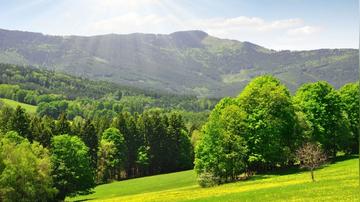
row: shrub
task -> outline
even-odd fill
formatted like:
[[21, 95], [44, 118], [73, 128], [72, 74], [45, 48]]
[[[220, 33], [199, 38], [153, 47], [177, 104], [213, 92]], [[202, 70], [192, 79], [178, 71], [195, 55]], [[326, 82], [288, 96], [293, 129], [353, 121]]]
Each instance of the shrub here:
[[199, 174], [197, 179], [198, 183], [201, 187], [212, 187], [217, 185], [220, 184], [220, 178], [215, 176], [210, 172], [204, 172], [200, 174]]

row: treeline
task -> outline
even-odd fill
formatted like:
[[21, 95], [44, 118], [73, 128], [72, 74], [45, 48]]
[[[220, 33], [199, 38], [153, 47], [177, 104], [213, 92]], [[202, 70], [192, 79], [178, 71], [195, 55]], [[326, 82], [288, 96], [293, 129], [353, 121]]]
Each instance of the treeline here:
[[252, 80], [237, 98], [225, 98], [220, 101], [212, 112], [209, 119], [200, 132], [196, 131], [197, 139], [201, 139], [196, 143], [195, 156], [195, 167], [200, 185], [205, 186], [210, 186], [240, 179], [242, 174], [248, 176], [255, 172], [297, 165], [296, 151], [307, 143], [318, 144], [330, 159], [334, 159], [339, 151], [348, 154], [359, 154], [359, 83], [349, 83], [337, 91], [328, 83], [324, 81], [305, 84], [298, 89], [294, 96], [290, 95], [289, 90], [277, 79], [271, 76], [262, 76]]
[[[177, 95], [151, 90], [143, 90], [136, 88], [124, 86], [118, 84], [102, 81], [94, 81], [57, 72], [28, 67], [5, 64], [0, 64], [0, 97], [11, 99], [28, 104], [37, 105], [44, 103], [42, 107], [46, 109], [41, 111], [55, 111], [57, 103], [51, 103], [61, 100], [71, 101], [88, 102], [98, 100], [95, 104], [97, 108], [101, 108], [101, 105], [107, 106], [104, 108], [118, 109], [122, 107], [122, 111], [128, 111], [140, 113], [148, 108], [157, 107], [169, 109], [174, 109], [174, 108], [197, 112], [212, 109], [218, 100], [216, 99], [198, 99], [197, 97], [189, 95]], [[102, 103], [108, 100], [111, 106], [107, 103]], [[122, 103], [117, 102], [122, 101]]]
[[[40, 117], [28, 114], [20, 107], [15, 110], [3, 104], [0, 111], [0, 138], [4, 147], [0, 149], [0, 179], [6, 179], [0, 181], [0, 196], [6, 201], [18, 201], [22, 198], [31, 201], [63, 200], [67, 196], [77, 194], [86, 193], [96, 184], [112, 181], [161, 173], [173, 172], [192, 168], [194, 156], [189, 134], [182, 116], [176, 112], [168, 112], [158, 109], [148, 110], [141, 114], [119, 113], [112, 119], [98, 119], [92, 120], [79, 117], [69, 121], [63, 112], [57, 120], [47, 116]], [[36, 162], [23, 165], [24, 161], [31, 161], [31, 159]], [[42, 163], [46, 170], [41, 170]], [[22, 185], [18, 184], [20, 181], [26, 183]], [[46, 194], [42, 197], [36, 193]], [[39, 183], [43, 184], [37, 188]]]

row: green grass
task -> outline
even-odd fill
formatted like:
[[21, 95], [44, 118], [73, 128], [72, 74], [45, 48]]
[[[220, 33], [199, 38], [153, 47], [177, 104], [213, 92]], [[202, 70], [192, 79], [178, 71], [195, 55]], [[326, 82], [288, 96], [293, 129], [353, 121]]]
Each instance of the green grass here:
[[315, 172], [316, 183], [311, 181], [309, 172], [301, 172], [297, 171], [282, 173], [259, 174], [248, 180], [232, 183], [210, 188], [200, 188], [196, 183], [194, 171], [187, 171], [122, 181], [101, 185], [96, 187], [93, 194], [66, 199], [73, 201], [80, 200], [109, 201], [137, 201], [141, 202], [152, 201], [169, 201], [173, 202], [178, 201], [255, 201], [358, 201], [359, 195], [359, 159], [353, 158], [330, 164]]
[[2, 98], [0, 98], [0, 102], [1, 101], [6, 104], [14, 108], [15, 108], [19, 105], [27, 111], [25, 112], [32, 113], [36, 113], [37, 106], [27, 104], [23, 103], [8, 99]]

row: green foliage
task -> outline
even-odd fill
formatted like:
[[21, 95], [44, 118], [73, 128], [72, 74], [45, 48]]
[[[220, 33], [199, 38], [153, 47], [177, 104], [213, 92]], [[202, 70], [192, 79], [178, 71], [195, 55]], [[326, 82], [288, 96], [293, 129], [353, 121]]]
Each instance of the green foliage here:
[[[107, 152], [112, 155], [109, 155], [110, 159], [107, 159], [109, 168], [109, 179], [120, 179], [120, 172], [125, 166], [127, 149], [124, 137], [122, 133], [116, 128], [110, 128], [106, 129], [103, 133], [101, 138], [102, 148], [109, 148], [101, 152], [107, 151]], [[112, 147], [109, 143], [113, 145], [113, 147]]]
[[54, 185], [58, 190], [57, 199], [64, 200], [66, 196], [87, 193], [90, 189], [94, 187], [94, 182], [95, 178], [94, 176], [94, 172], [91, 166], [91, 160], [89, 154], [89, 150], [79, 137], [75, 136], [71, 136], [64, 134], [66, 135], [60, 135], [53, 137], [51, 144], [51, 161], [53, 165], [53, 171], [52, 173], [54, 181]]
[[31, 118], [30, 127], [31, 132], [34, 139], [34, 141], [36, 141], [40, 143], [45, 147], [49, 148], [50, 147], [51, 139], [54, 135], [55, 131], [55, 124], [54, 120], [47, 116], [45, 116], [42, 118], [40, 118], [36, 116], [35, 116]]
[[127, 171], [128, 177], [133, 177], [135, 176], [136, 160], [138, 152], [139, 147], [143, 145], [144, 143], [144, 139], [143, 134], [140, 133], [137, 127], [135, 118], [130, 113], [126, 112], [127, 113], [119, 113], [117, 117], [113, 119], [113, 121], [112, 126], [113, 126], [119, 129], [119, 131], [123, 134], [127, 150], [126, 151], [126, 156], [127, 162], [125, 166]]
[[5, 133], [10, 130], [10, 124], [9, 117], [12, 117], [14, 113], [14, 109], [13, 108], [6, 105], [5, 106], [1, 106], [0, 117], [0, 132]]
[[97, 163], [97, 158], [99, 139], [96, 133], [95, 127], [93, 125], [90, 120], [86, 120], [83, 124], [82, 122], [80, 133], [79, 136], [80, 136], [82, 140], [89, 149], [89, 154], [91, 158], [91, 163], [93, 168], [96, 169]]
[[24, 109], [19, 106], [18, 106], [15, 111], [13, 115], [10, 117], [9, 118], [8, 126], [9, 130], [11, 130], [16, 131], [19, 135], [32, 141], [33, 137], [31, 132], [29, 129], [29, 125], [30, 123], [28, 115], [25, 113]]
[[[115, 112], [115, 116], [120, 111], [133, 113], [137, 112], [140, 113], [149, 108], [154, 107], [159, 107], [169, 109], [179, 109], [196, 112], [211, 109], [217, 101], [216, 99], [199, 99], [191, 95], [176, 95], [163, 92], [148, 90], [141, 90], [137, 88], [124, 86], [117, 84], [108, 82], [92, 81], [77, 77], [70, 76], [62, 73], [37, 69], [31, 67], [17, 66], [0, 63], [0, 98], [5, 98], [33, 105], [38, 105], [37, 112], [40, 116], [47, 115], [56, 118], [65, 110], [71, 119], [78, 115], [87, 118], [92, 118], [98, 113], [106, 113]], [[34, 106], [30, 109], [34, 110]]]
[[[218, 179], [215, 183], [221, 183], [235, 180], [241, 174], [247, 170], [247, 147], [243, 137], [245, 130], [244, 125], [245, 115], [244, 111], [235, 104], [235, 100], [229, 98], [225, 98], [220, 101], [211, 114], [208, 122], [204, 126], [202, 130], [203, 133], [201, 141], [197, 145], [195, 153], [195, 170], [197, 173], [199, 178], [204, 177], [204, 179], [200, 179], [199, 182], [210, 180], [214, 177]], [[212, 177], [209, 179], [207, 173], [210, 173]]]
[[293, 99], [297, 111], [303, 112], [310, 124], [311, 130], [310, 141], [315, 141], [320, 143], [327, 154], [335, 157], [337, 151], [345, 150], [349, 147], [350, 141], [350, 136], [348, 128], [349, 122], [346, 115], [343, 110], [343, 105], [341, 102], [341, 98], [339, 94], [329, 83], [322, 81], [318, 82], [305, 84], [297, 91]]
[[355, 83], [350, 83], [343, 86], [339, 91], [340, 96], [343, 104], [343, 109], [347, 114], [348, 119], [350, 124], [351, 140], [351, 145], [349, 149], [352, 153], [358, 153], [359, 151], [359, 130], [360, 106], [359, 108], [360, 102], [360, 95], [359, 82]]
[[149, 161], [149, 147], [142, 146], [140, 147], [139, 148], [137, 154], [137, 158], [136, 162], [139, 167], [143, 169], [144, 169], [144, 167], [148, 166], [150, 162]]
[[117, 155], [116, 148], [114, 144], [114, 142], [110, 142], [106, 140], [101, 140], [99, 144], [98, 158], [97, 165], [97, 172], [96, 179], [97, 183], [104, 183], [110, 180], [112, 180], [113, 176], [112, 176], [116, 163], [117, 159]]
[[71, 131], [70, 124], [67, 118], [66, 119], [66, 115], [65, 113], [61, 113], [58, 119], [55, 124], [55, 134], [58, 135], [67, 134], [71, 134]]
[[203, 172], [205, 173], [200, 173], [197, 178], [197, 180], [198, 184], [202, 187], [212, 187], [217, 185], [221, 182], [220, 181], [219, 177], [215, 176], [210, 172]]
[[52, 200], [57, 190], [52, 187], [53, 184], [51, 176], [51, 171], [52, 167], [48, 151], [37, 143], [32, 143], [20, 136], [16, 132], [12, 132], [0, 139], [0, 200], [5, 201], [17, 201], [21, 202], [32, 201], [47, 201]]
[[267, 75], [256, 78], [249, 83], [237, 99], [238, 101], [238, 105], [245, 111], [246, 121], [246, 132], [244, 136], [247, 143], [249, 151], [249, 163], [256, 167], [261, 166], [273, 166], [277, 164], [285, 164], [292, 159], [289, 159], [290, 152], [295, 150], [294, 144], [297, 140], [297, 136], [293, 133], [295, 121], [295, 115], [293, 106], [291, 102], [290, 94], [288, 90], [279, 80]]

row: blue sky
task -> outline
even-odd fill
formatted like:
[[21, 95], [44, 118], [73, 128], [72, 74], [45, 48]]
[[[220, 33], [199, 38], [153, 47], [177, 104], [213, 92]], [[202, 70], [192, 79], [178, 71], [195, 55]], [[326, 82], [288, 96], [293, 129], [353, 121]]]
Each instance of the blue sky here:
[[249, 41], [270, 48], [278, 50], [286, 49], [299, 50], [325, 48], [357, 48], [359, 44], [359, 6], [357, 0], [55, 0], [0, 0], [0, 28], [6, 29], [32, 31], [55, 35], [94, 35], [112, 33], [124, 34], [137, 32], [150, 33], [161, 33], [165, 34], [181, 30], [203, 30], [216, 37], [234, 39], [241, 41]]

